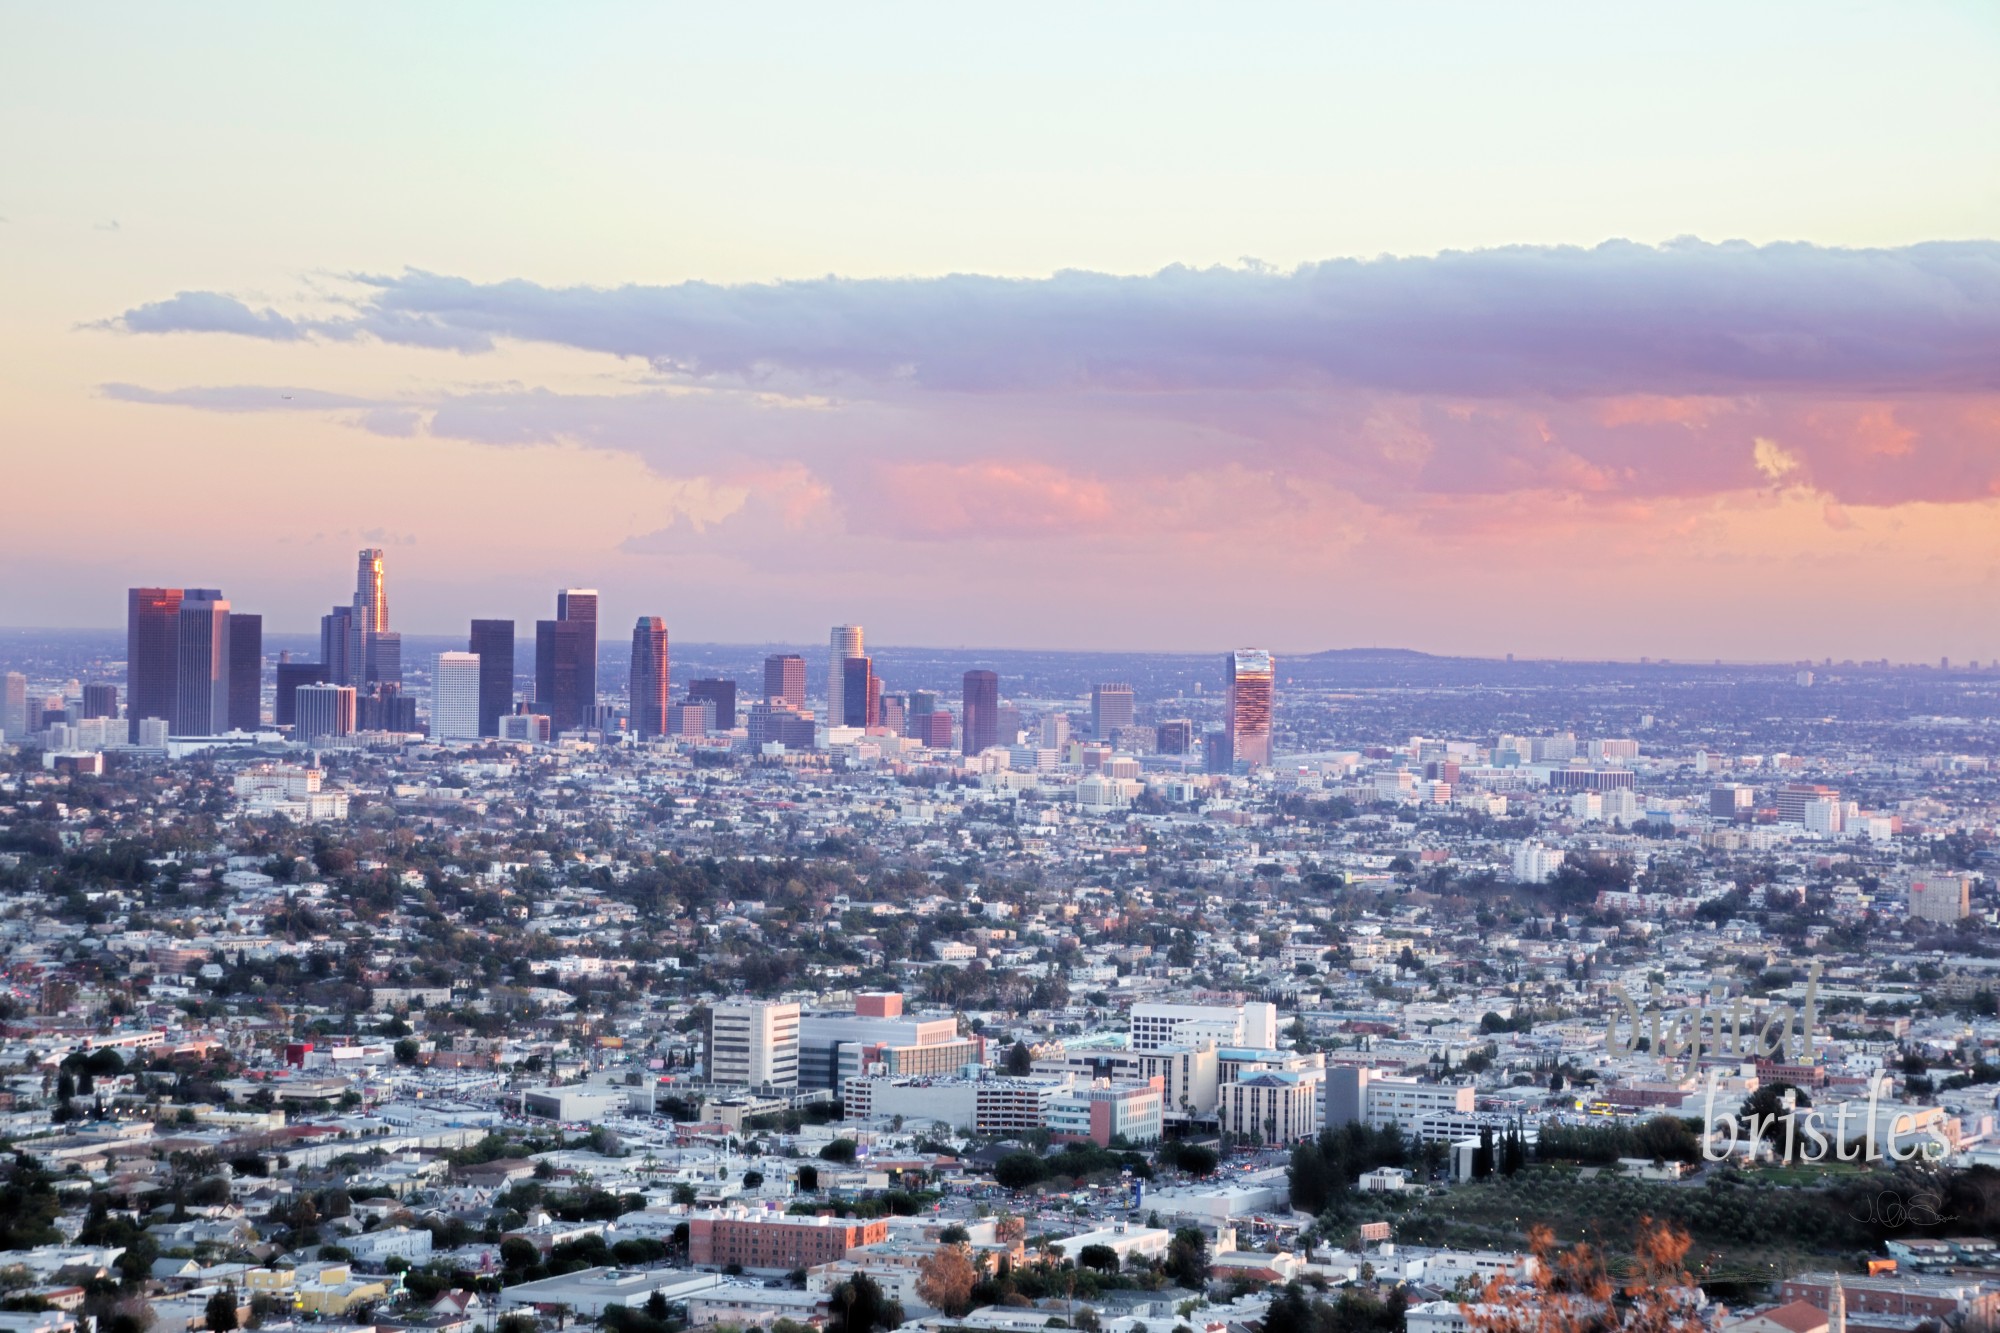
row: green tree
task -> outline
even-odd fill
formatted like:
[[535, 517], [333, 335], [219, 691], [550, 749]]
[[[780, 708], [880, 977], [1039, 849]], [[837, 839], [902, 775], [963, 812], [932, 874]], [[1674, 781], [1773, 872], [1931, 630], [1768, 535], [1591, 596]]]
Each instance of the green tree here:
[[828, 1296], [830, 1313], [826, 1333], [874, 1333], [898, 1328], [905, 1320], [899, 1303], [888, 1298], [876, 1282], [865, 1274], [856, 1274], [830, 1290]]
[[213, 1333], [233, 1333], [239, 1326], [238, 1301], [233, 1289], [225, 1289], [211, 1295], [205, 1306], [205, 1327]]
[[1181, 1227], [1174, 1232], [1161, 1270], [1178, 1285], [1197, 1291], [1205, 1290], [1210, 1274], [1211, 1263], [1208, 1244], [1205, 1234], [1196, 1227]]
[[993, 1169], [994, 1181], [1002, 1187], [1014, 1191], [1024, 1190], [1038, 1183], [1045, 1177], [1046, 1171], [1043, 1160], [1032, 1152], [1019, 1150], [1009, 1153], [999, 1159]]

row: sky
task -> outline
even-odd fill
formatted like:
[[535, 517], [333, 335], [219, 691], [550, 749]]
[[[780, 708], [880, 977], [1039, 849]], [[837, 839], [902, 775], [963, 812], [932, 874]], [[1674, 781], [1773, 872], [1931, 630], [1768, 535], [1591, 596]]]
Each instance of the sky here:
[[558, 586], [598, 586], [609, 623], [658, 613], [687, 641], [818, 641], [832, 623], [863, 623], [876, 643], [1103, 649], [1404, 647], [1481, 656], [2000, 659], [2000, 7], [1971, 4], [1036, 6], [33, 5], [0, 4], [0, 625], [115, 626], [128, 584], [218, 586], [275, 630], [303, 630], [350, 592], [355, 548], [384, 546], [398, 627], [443, 634], [475, 616], [548, 617]]

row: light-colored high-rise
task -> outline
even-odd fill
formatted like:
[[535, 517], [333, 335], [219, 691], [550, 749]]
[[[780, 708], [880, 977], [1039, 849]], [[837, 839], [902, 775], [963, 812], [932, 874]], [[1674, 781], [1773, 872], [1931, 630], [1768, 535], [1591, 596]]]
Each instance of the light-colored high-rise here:
[[1131, 685], [1126, 683], [1101, 683], [1094, 687], [1092, 693], [1092, 712], [1093, 736], [1100, 741], [1111, 741], [1116, 730], [1134, 725], [1134, 693]]
[[1226, 664], [1228, 676], [1228, 733], [1234, 762], [1252, 767], [1270, 764], [1272, 757], [1272, 724], [1275, 664], [1271, 652], [1260, 649], [1241, 649], [1231, 654]]
[[219, 734], [227, 729], [229, 674], [229, 603], [216, 589], [186, 589], [178, 610], [173, 711], [168, 718], [173, 736], [207, 736]]
[[384, 551], [379, 548], [364, 548], [359, 552], [356, 591], [353, 605], [356, 624], [363, 634], [385, 632], [390, 628], [384, 567]]
[[765, 1087], [796, 1087], [799, 1079], [800, 1004], [750, 1000], [721, 1001], [711, 1008], [707, 1046], [707, 1071], [710, 1082], [734, 1086]]
[[1214, 1005], [1149, 1002], [1135, 1004], [1130, 1011], [1129, 1049], [1140, 1052], [1210, 1041], [1220, 1047], [1274, 1048], [1278, 1039], [1277, 1014], [1274, 1004], [1255, 1001], [1237, 1004]]
[[846, 716], [844, 685], [845, 665], [848, 659], [864, 657], [864, 634], [862, 626], [836, 626], [831, 630], [829, 642], [827, 701], [829, 725], [841, 725]]
[[27, 678], [23, 673], [11, 671], [0, 677], [0, 738], [17, 739], [27, 736]]
[[355, 729], [357, 693], [354, 687], [322, 683], [299, 686], [295, 693], [295, 710], [294, 739], [308, 743], [350, 735]]
[[447, 651], [438, 655], [432, 677], [431, 736], [440, 740], [473, 740], [479, 738], [480, 656], [470, 652]]

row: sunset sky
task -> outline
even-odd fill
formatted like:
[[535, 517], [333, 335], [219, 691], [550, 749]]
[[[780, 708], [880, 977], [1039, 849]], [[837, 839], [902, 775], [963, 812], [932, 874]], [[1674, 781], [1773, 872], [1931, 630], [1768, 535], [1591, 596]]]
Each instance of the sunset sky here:
[[1967, 5], [853, 6], [2, 5], [0, 33], [0, 625], [116, 626], [128, 584], [219, 586], [274, 630], [303, 630], [350, 591], [355, 547], [386, 546], [395, 620], [410, 633], [461, 631], [469, 616], [549, 616], [557, 586], [599, 586], [612, 625], [659, 613], [680, 640], [813, 641], [844, 621], [889, 644], [1212, 650], [1252, 642], [1287, 652], [1370, 645], [1523, 656], [1995, 659], [2000, 643], [2000, 6]]

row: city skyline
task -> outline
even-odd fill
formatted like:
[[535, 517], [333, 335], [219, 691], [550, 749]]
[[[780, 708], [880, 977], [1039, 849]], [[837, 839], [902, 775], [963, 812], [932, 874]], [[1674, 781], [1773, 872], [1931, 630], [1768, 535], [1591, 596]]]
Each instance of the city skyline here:
[[[168, 575], [229, 589], [279, 633], [322, 613], [319, 568], [366, 545], [397, 561], [402, 632], [446, 632], [467, 603], [525, 623], [548, 614], [533, 589], [590, 583], [622, 617], [661, 610], [713, 641], [804, 643], [844, 616], [885, 642], [1153, 650], [1267, 641], [1283, 653], [1375, 644], [1486, 657], [1929, 660], [2000, 657], [2000, 391], [1990, 372], [2000, 335], [2000, 108], [1982, 91], [2000, 44], [1990, 8], [1947, 4], [1879, 12], [1779, 6], [1622, 16], [1565, 6], [1526, 16], [1458, 5], [1429, 16], [1281, 7], [1256, 20], [1064, 12], [974, 27], [960, 15], [814, 15], [752, 33], [740, 17], [621, 15], [555, 41], [504, 7], [477, 28], [403, 15], [394, 51], [303, 16], [250, 13], [195, 34], [140, 11], [107, 35], [58, 10], [26, 13], [4, 64], [0, 369], [20, 505], [0, 557], [40, 571], [0, 593], [0, 625], [113, 625], [116, 589]], [[217, 477], [253, 479], [286, 503], [232, 505], [229, 523], [201, 523]], [[358, 114], [347, 89], [406, 78], [396, 115]], [[100, 529], [78, 542], [67, 505], [86, 457]], [[1816, 587], [1867, 613], [1828, 615]]]

